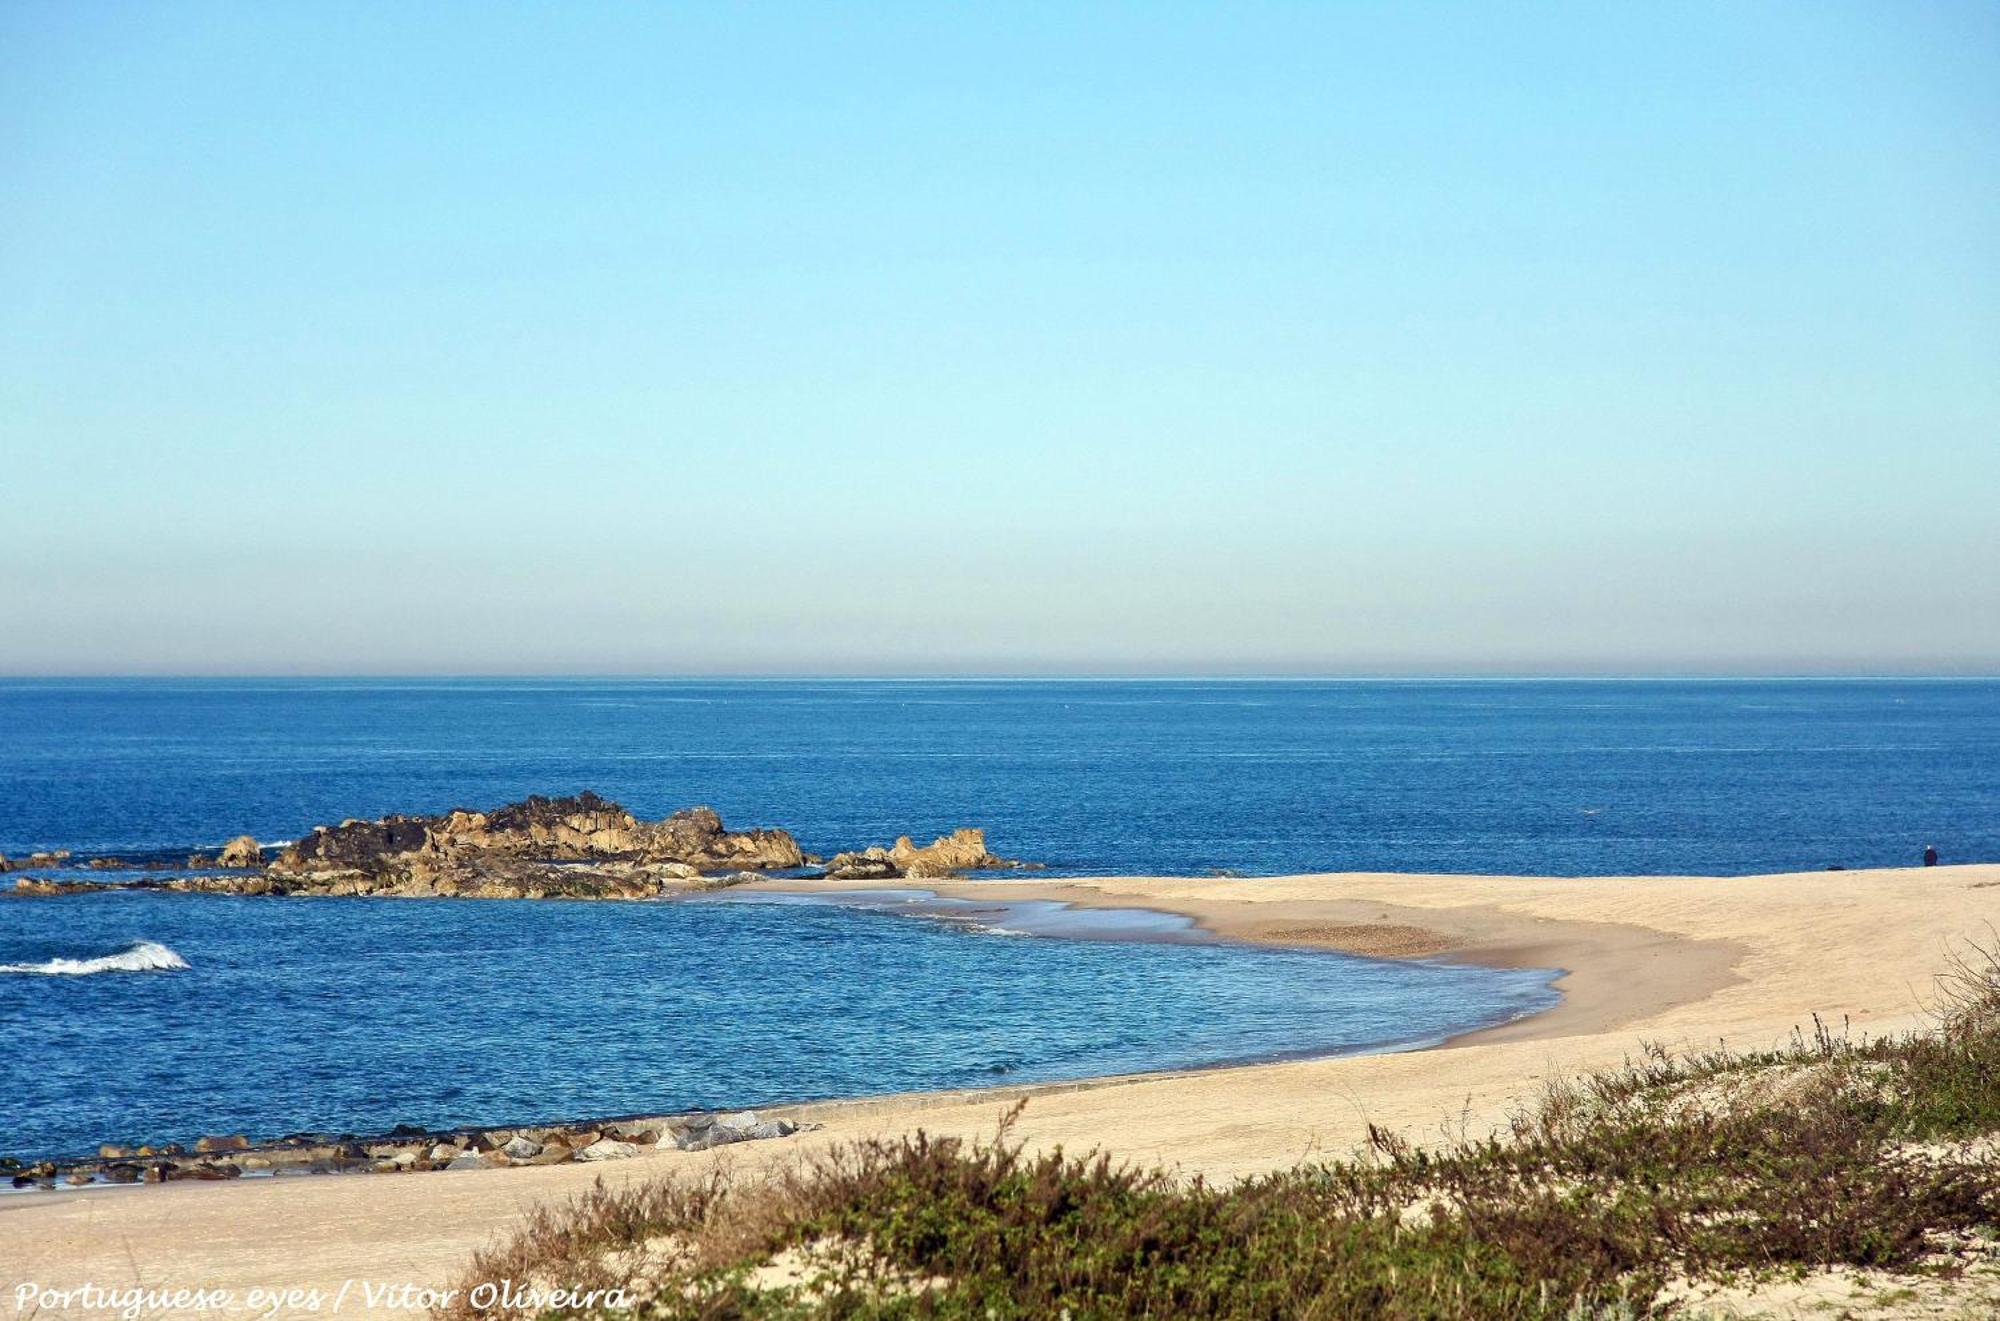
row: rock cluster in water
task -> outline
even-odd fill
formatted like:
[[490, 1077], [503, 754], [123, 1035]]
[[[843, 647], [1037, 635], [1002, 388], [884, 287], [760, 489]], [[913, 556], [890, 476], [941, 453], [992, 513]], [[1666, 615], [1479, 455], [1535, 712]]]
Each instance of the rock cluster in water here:
[[226, 842], [214, 857], [199, 854], [191, 855], [186, 864], [191, 869], [217, 868], [226, 869], [257, 869], [264, 865], [263, 848], [252, 835], [240, 835]]
[[[396, 815], [318, 827], [271, 858], [253, 836], [236, 836], [214, 854], [189, 857], [187, 867], [206, 874], [130, 882], [137, 887], [230, 893], [436, 897], [637, 899], [722, 886], [820, 861], [805, 854], [791, 834], [780, 829], [729, 830], [710, 807], [692, 807], [657, 821], [643, 821], [618, 804], [588, 791], [559, 799], [536, 795], [488, 812], [458, 810], [436, 815]], [[1028, 865], [992, 856], [979, 829], [960, 829], [920, 847], [904, 836], [891, 845], [835, 854], [823, 874], [834, 879], [938, 878], [973, 870]], [[45, 896], [106, 888], [106, 882], [50, 882], [26, 876], [15, 883], [15, 894]], [[67, 866], [68, 854], [37, 854], [27, 865]], [[111, 857], [84, 864], [100, 871], [136, 866]]]
[[0, 1174], [19, 1188], [235, 1179], [248, 1174], [346, 1173], [397, 1173], [600, 1161], [633, 1157], [645, 1151], [699, 1151], [733, 1143], [786, 1137], [818, 1126], [746, 1112], [730, 1115], [697, 1114], [611, 1121], [593, 1124], [429, 1131], [406, 1126], [376, 1138], [323, 1134], [299, 1134], [269, 1144], [253, 1144], [243, 1135], [204, 1136], [192, 1145], [132, 1146], [105, 1143], [96, 1160], [39, 1162], [28, 1166], [0, 1159]]
[[1024, 864], [996, 857], [987, 851], [983, 830], [964, 827], [921, 847], [914, 845], [908, 836], [899, 837], [891, 848], [871, 847], [864, 850], [837, 854], [826, 863], [826, 877], [833, 879], [940, 878], [972, 870], [1018, 867]]
[[642, 821], [619, 805], [587, 792], [566, 798], [533, 797], [487, 812], [458, 810], [436, 816], [396, 816], [319, 828], [282, 851], [250, 885], [224, 877], [226, 888], [338, 894], [459, 895], [481, 897], [645, 897], [689, 886], [709, 874], [799, 868], [806, 860], [792, 835], [781, 830], [728, 831], [712, 808], [695, 807], [654, 822]]
[[68, 849], [49, 852], [39, 852], [31, 854], [17, 861], [11, 861], [0, 854], [0, 873], [28, 868], [43, 867], [60, 867], [67, 866], [72, 855]]

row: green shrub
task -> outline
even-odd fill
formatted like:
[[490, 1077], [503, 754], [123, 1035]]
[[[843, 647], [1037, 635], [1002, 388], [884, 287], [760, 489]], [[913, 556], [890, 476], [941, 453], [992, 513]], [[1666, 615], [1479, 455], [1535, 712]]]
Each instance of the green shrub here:
[[[1985, 960], [1956, 970], [1948, 1008], [1933, 1031], [1861, 1044], [1820, 1024], [1780, 1052], [1678, 1056], [1655, 1049], [1624, 1069], [1554, 1088], [1504, 1136], [1427, 1151], [1375, 1130], [1368, 1159], [1313, 1164], [1223, 1187], [1117, 1163], [1104, 1155], [1029, 1154], [1008, 1138], [1012, 1115], [985, 1145], [917, 1135], [849, 1146], [754, 1186], [713, 1177], [613, 1194], [600, 1189], [563, 1212], [541, 1214], [512, 1246], [477, 1260], [462, 1287], [499, 1278], [636, 1285], [634, 1315], [665, 1318], [1179, 1318], [1577, 1321], [1662, 1315], [1668, 1279], [1849, 1266], [1909, 1272], [1921, 1265], [1935, 1236], [2000, 1226], [2000, 1169], [1967, 1153], [1965, 1140], [2000, 1131], [2000, 974]], [[789, 1250], [811, 1265], [787, 1282], [758, 1272]]]

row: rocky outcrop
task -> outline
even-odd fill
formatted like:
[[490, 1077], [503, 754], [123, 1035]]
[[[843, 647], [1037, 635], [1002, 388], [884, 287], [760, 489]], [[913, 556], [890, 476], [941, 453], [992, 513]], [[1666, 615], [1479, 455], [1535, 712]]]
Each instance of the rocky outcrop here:
[[908, 836], [899, 837], [889, 849], [878, 846], [859, 851], [836, 854], [826, 865], [826, 876], [832, 879], [936, 878], [957, 875], [967, 871], [1024, 867], [1028, 864], [995, 856], [987, 851], [983, 830], [963, 827], [924, 846], [916, 846]]
[[[805, 858], [791, 834], [781, 830], [729, 831], [713, 809], [696, 806], [658, 821], [642, 821], [616, 803], [587, 792], [561, 799], [536, 796], [486, 812], [459, 810], [432, 816], [399, 815], [318, 827], [281, 852], [258, 877], [186, 877], [165, 883], [169, 888], [245, 892], [502, 897], [639, 898], [708, 885], [706, 873], [764, 871], [802, 866]], [[245, 858], [256, 841], [246, 836], [226, 847], [217, 865], [258, 865], [228, 862], [232, 849]]]
[[[434, 815], [401, 814], [316, 827], [270, 860], [252, 835], [229, 840], [217, 854], [189, 857], [185, 875], [146, 876], [130, 883], [133, 888], [241, 894], [375, 895], [424, 897], [643, 899], [731, 885], [812, 863], [789, 832], [773, 829], [729, 830], [711, 807], [692, 807], [656, 821], [641, 820], [618, 804], [588, 791], [567, 797], [534, 796], [485, 812], [461, 809]], [[934, 878], [983, 869], [1029, 866], [988, 853], [982, 830], [960, 829], [920, 847], [904, 836], [890, 846], [839, 853], [825, 874], [838, 879]], [[29, 894], [76, 893], [87, 887], [37, 885], [19, 889]], [[69, 855], [37, 854], [30, 862], [56, 861]]]
[[336, 827], [319, 827], [284, 851], [274, 865], [275, 870], [298, 871], [330, 867], [380, 871], [413, 854], [447, 859], [470, 856], [508, 857], [546, 861], [618, 860], [683, 863], [705, 870], [733, 867], [762, 869], [800, 866], [804, 858], [792, 836], [781, 830], [728, 831], [712, 808], [693, 807], [656, 822], [643, 822], [616, 803], [586, 792], [571, 797], [551, 799], [537, 795], [487, 813], [459, 810], [433, 817], [394, 816], [371, 822], [347, 821]]
[[0, 891], [0, 894], [10, 894], [21, 897], [59, 897], [118, 888], [110, 883], [79, 881], [60, 882], [25, 876], [16, 879], [11, 890]]

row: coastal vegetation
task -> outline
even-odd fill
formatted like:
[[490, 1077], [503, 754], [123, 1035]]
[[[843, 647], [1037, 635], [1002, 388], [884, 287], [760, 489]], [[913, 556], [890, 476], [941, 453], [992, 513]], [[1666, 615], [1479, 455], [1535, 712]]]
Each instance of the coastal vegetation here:
[[1559, 1319], [1706, 1316], [1736, 1293], [1836, 1279], [1871, 1301], [1848, 1315], [1976, 1315], [2000, 1299], [2000, 964], [1985, 952], [1945, 976], [1935, 1024], [1921, 1032], [1868, 1040], [1816, 1020], [1784, 1049], [1754, 1053], [1650, 1049], [1620, 1070], [1558, 1083], [1513, 1119], [1510, 1131], [1427, 1148], [1374, 1129], [1366, 1153], [1225, 1185], [1120, 1163], [1102, 1153], [1031, 1152], [1011, 1136], [1012, 1115], [984, 1144], [914, 1135], [848, 1145], [757, 1180], [712, 1173], [615, 1191], [600, 1187], [564, 1208], [538, 1212], [514, 1240], [474, 1259], [443, 1319], [531, 1315], [537, 1289], [604, 1290], [603, 1318], [1218, 1317], [1236, 1318]]

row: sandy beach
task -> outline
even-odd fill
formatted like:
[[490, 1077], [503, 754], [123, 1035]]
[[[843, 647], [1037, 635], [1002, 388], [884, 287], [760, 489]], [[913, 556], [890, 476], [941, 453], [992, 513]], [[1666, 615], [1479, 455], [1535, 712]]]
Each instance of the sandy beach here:
[[1031, 1143], [1106, 1149], [1130, 1159], [1225, 1179], [1350, 1151], [1373, 1123], [1421, 1140], [1494, 1128], [1553, 1076], [1618, 1064], [1646, 1044], [1751, 1049], [1782, 1042], [1814, 1017], [1874, 1035], [1922, 1025], [1938, 974], [1971, 942], [1991, 943], [2000, 924], [2000, 864], [1736, 877], [1557, 878], [1339, 874], [1244, 879], [1139, 877], [1052, 881], [1021, 877], [922, 884], [950, 897], [1060, 900], [1074, 905], [1156, 909], [1185, 915], [1224, 939], [1319, 946], [1388, 957], [1442, 957], [1505, 966], [1563, 968], [1561, 1006], [1543, 1014], [1419, 1052], [1264, 1064], [1086, 1083], [872, 1099], [774, 1111], [824, 1124], [809, 1135], [704, 1153], [655, 1153], [607, 1165], [203, 1183], [0, 1198], [0, 1248], [9, 1293], [24, 1280], [48, 1287], [317, 1288], [343, 1297], [340, 1315], [411, 1315], [363, 1293], [363, 1285], [444, 1285], [473, 1250], [505, 1235], [530, 1205], [576, 1192], [600, 1177], [614, 1183], [726, 1165], [746, 1170], [851, 1138], [916, 1130], [975, 1137], [991, 1133], [1001, 1110], [1025, 1094], [1031, 1099], [1015, 1133]]

